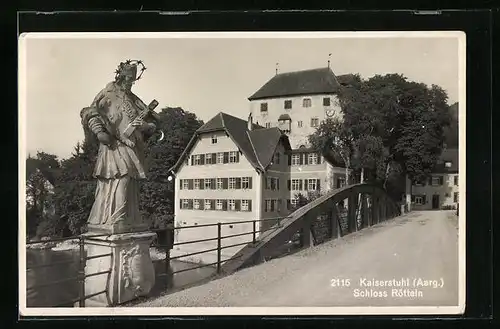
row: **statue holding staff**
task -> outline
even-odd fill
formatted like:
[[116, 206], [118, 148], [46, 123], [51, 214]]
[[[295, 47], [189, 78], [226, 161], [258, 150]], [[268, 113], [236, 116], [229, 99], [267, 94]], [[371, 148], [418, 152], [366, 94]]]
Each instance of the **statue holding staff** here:
[[[112, 234], [147, 229], [147, 225], [143, 223], [139, 208], [139, 182], [146, 178], [144, 165], [145, 140], [156, 131], [155, 121], [157, 117], [153, 110], [158, 104], [155, 99], [148, 107], [143, 101], [131, 91], [133, 84], [140, 79], [146, 68], [142, 61], [128, 60], [119, 64], [115, 74], [115, 79], [97, 94], [90, 106], [83, 109], [80, 114], [85, 131], [96, 135], [100, 144], [93, 176], [98, 180], [95, 196], [95, 200], [88, 221], [89, 230], [109, 232]], [[137, 69], [141, 67], [139, 75]]]

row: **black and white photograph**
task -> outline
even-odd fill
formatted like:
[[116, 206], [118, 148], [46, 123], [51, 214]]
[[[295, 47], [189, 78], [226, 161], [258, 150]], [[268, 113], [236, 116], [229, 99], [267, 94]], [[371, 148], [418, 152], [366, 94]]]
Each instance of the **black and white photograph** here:
[[400, 32], [187, 32], [121, 33], [26, 33], [19, 36], [19, 305], [21, 315], [79, 316], [84, 315], [382, 315], [463, 314], [465, 307], [465, 77], [465, 33], [456, 31]]

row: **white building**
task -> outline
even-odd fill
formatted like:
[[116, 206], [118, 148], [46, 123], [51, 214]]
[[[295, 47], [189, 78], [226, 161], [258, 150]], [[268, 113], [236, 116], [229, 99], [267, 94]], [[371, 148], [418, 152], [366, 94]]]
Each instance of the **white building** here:
[[337, 77], [329, 67], [276, 74], [252, 95], [248, 98], [250, 102], [250, 112], [256, 123], [267, 128], [278, 127], [288, 135], [292, 149], [290, 158], [292, 186], [294, 191], [305, 194], [311, 181], [313, 186], [318, 178], [321, 186], [319, 190], [324, 191], [344, 186], [345, 182], [345, 169], [339, 166], [335, 166], [324, 160], [323, 155], [316, 150], [311, 149], [308, 140], [308, 136], [316, 131], [322, 121], [328, 118], [342, 118], [342, 114], [339, 99], [339, 90], [344, 87], [342, 83], [349, 75]]
[[419, 210], [423, 210], [448, 208], [452, 208], [456, 209], [459, 198], [459, 186], [458, 149], [445, 149], [440, 157], [432, 174], [428, 181], [412, 185], [412, 194], [411, 199], [412, 205], [412, 209]]

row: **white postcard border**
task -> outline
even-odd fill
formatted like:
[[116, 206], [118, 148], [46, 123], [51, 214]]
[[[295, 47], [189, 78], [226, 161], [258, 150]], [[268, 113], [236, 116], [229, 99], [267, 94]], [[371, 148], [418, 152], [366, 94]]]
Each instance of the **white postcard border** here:
[[[251, 315], [271, 316], [290, 315], [294, 316], [305, 315], [415, 315], [438, 314], [442, 315], [461, 314], [465, 311], [466, 269], [465, 249], [466, 179], [466, 116], [465, 112], [466, 92], [466, 34], [461, 31], [395, 31], [387, 32], [377, 31], [363, 32], [354, 32], [138, 32], [86, 33], [82, 32], [56, 33], [21, 33], [18, 42], [19, 47], [18, 78], [19, 111], [18, 136], [20, 144], [18, 152], [19, 160], [19, 221], [18, 225], [19, 277], [19, 308], [20, 316], [194, 316]], [[459, 42], [459, 188], [459, 228], [458, 232], [459, 264], [459, 302], [458, 306], [400, 307], [157, 307], [75, 308], [26, 308], [26, 257], [25, 194], [26, 124], [22, 118], [26, 118], [26, 88], [25, 84], [26, 68], [26, 40], [31, 38], [56, 39], [67, 39], [138, 38], [145, 39], [170, 38], [334, 38], [457, 38]]]

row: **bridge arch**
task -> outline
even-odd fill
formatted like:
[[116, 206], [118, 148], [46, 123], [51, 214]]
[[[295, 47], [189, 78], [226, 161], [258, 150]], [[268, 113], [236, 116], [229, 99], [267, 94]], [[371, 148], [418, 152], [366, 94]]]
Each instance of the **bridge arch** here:
[[383, 188], [376, 185], [363, 183], [351, 185], [328, 192], [295, 211], [275, 224], [273, 229], [260, 234], [255, 243], [251, 243], [244, 247], [233, 257], [222, 266], [222, 272], [229, 274], [242, 268], [256, 264], [271, 256], [276, 249], [293, 240], [295, 236], [299, 236], [301, 248], [312, 246], [323, 242], [327, 240], [337, 238], [395, 217], [401, 214], [400, 209]]

